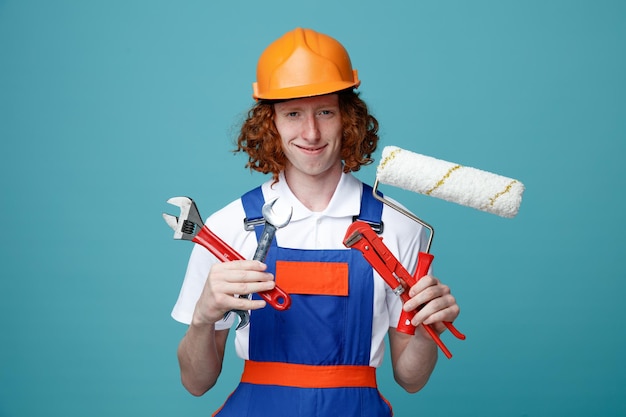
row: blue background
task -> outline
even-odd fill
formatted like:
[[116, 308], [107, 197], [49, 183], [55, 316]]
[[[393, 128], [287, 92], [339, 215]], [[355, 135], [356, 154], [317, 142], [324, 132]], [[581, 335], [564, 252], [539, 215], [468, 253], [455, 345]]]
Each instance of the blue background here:
[[[266, 178], [244, 170], [245, 157], [231, 154], [236, 129], [250, 104], [257, 57], [272, 40], [297, 26], [310, 27], [338, 38], [349, 50], [363, 83], [360, 91], [381, 123], [381, 146], [392, 145], [522, 180], [527, 188], [518, 217], [507, 219], [394, 188], [383, 189], [436, 227], [433, 251], [437, 275], [450, 284], [463, 310], [456, 325], [469, 336], [464, 342], [443, 336], [455, 356], [451, 361], [442, 357], [429, 385], [415, 396], [405, 394], [393, 383], [388, 361], [379, 376], [382, 393], [394, 404], [396, 416], [626, 416], [624, 301], [626, 270], [624, 262], [624, 166], [626, 127], [626, 3], [619, 1], [370, 1], [264, 2], [220, 1], [0, 1], [0, 173], [2, 226], [0, 260], [0, 416], [202, 416], [214, 411], [234, 388], [242, 366], [230, 346], [220, 384], [201, 399], [190, 396], [180, 385], [175, 351], [186, 328], [168, 317], [181, 284], [191, 244], [174, 241], [160, 214], [173, 208], [164, 202], [173, 195], [192, 195], [205, 217]], [[373, 183], [375, 164], [358, 173], [359, 178]]]

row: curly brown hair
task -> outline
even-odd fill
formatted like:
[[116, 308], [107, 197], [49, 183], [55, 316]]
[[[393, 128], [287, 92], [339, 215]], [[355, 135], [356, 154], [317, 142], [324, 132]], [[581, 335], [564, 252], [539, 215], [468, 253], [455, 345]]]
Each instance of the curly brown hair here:
[[[279, 172], [285, 168], [286, 158], [282, 148], [279, 134], [274, 124], [274, 101], [260, 100], [248, 112], [247, 117], [242, 126], [237, 141], [237, 148], [233, 152], [246, 152], [248, 156], [247, 168], [266, 174], [272, 173], [274, 182], [278, 181]], [[373, 162], [371, 155], [376, 150], [378, 141], [378, 122], [375, 117], [371, 115], [365, 102], [360, 98], [358, 93], [352, 90], [346, 90], [338, 93], [343, 131], [341, 157], [344, 163], [343, 172], [357, 172], [363, 165], [367, 165]]]

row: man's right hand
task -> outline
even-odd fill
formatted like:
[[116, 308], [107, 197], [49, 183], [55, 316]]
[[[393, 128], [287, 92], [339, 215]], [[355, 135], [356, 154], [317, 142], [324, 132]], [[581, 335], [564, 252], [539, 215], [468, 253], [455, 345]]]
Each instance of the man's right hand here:
[[214, 264], [210, 271], [199, 299], [195, 308], [192, 320], [192, 325], [200, 326], [205, 325], [211, 325], [223, 319], [224, 315], [231, 310], [251, 310], [263, 308], [267, 301], [235, 297], [234, 294], [251, 294], [270, 290], [275, 287], [274, 276], [270, 273], [266, 272], [267, 266], [259, 261], [247, 260], [232, 261]]

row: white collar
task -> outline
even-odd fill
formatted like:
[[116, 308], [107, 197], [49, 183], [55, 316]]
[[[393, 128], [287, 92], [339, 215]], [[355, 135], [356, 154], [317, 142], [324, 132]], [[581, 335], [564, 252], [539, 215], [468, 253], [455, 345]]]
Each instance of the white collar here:
[[272, 185], [273, 179], [263, 184], [262, 190], [266, 201], [279, 198], [293, 207], [292, 221], [298, 220], [313, 216], [341, 217], [358, 215], [360, 210], [360, 205], [362, 189], [361, 182], [351, 174], [342, 173], [340, 180], [326, 209], [321, 212], [313, 212], [303, 205], [292, 192], [287, 183], [282, 171], [279, 175], [279, 180], [276, 184]]

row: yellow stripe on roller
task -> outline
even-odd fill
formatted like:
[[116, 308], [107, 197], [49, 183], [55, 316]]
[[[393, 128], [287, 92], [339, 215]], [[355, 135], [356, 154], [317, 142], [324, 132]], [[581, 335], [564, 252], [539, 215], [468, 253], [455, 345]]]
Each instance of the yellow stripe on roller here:
[[433, 192], [438, 188], [444, 185], [446, 181], [451, 175], [454, 171], [461, 168], [463, 166], [459, 165], [456, 165], [448, 170], [448, 172], [436, 183], [434, 187], [429, 190], [425, 192], [425, 195], [429, 195]]
[[396, 155], [400, 153], [401, 151], [402, 150], [398, 148], [398, 149], [393, 150], [386, 158], [381, 161], [380, 166], [380, 170], [383, 170], [388, 163], [396, 157]]
[[518, 181], [514, 180], [508, 184], [504, 190], [496, 194], [491, 198], [489, 199], [490, 203], [488, 204], [493, 207], [495, 203], [498, 198], [510, 192], [510, 191], [512, 187]]

